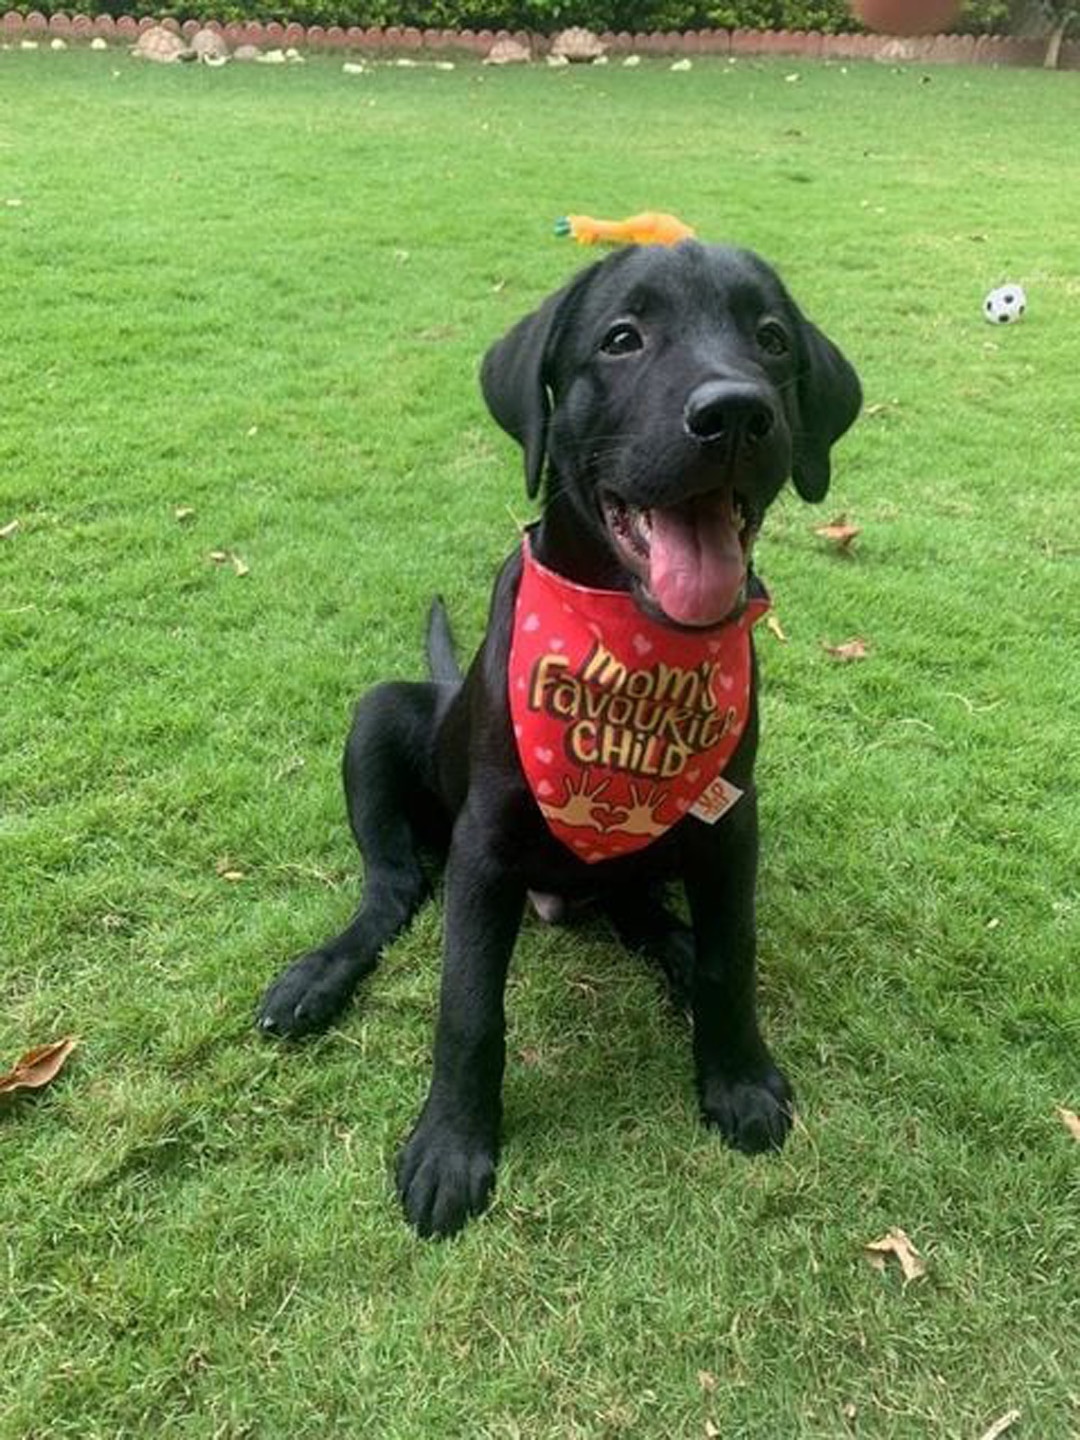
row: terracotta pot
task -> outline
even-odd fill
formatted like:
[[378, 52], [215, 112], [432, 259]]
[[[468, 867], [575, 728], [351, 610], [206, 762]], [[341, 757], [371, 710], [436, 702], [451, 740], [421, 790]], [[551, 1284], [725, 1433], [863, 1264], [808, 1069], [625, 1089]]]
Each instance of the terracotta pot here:
[[851, 0], [851, 8], [856, 17], [867, 27], [878, 32], [893, 35], [920, 35], [938, 32], [947, 28], [955, 21], [960, 7], [959, 0]]

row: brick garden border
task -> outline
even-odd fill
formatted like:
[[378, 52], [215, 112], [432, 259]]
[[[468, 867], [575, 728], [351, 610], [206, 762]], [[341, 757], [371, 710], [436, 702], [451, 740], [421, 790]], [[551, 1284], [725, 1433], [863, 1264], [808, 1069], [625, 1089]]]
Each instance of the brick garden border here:
[[[535, 56], [543, 56], [550, 47], [551, 37], [523, 32], [350, 27], [248, 22], [186, 21], [181, 25], [171, 19], [53, 14], [8, 12], [0, 19], [0, 36], [6, 40], [62, 38], [67, 41], [133, 41], [141, 31], [159, 23], [188, 37], [205, 25], [233, 45], [244, 44], [414, 56], [425, 53], [444, 57], [453, 52], [484, 57], [498, 38], [511, 38], [529, 46]], [[832, 60], [871, 59], [893, 62], [1042, 66], [1046, 52], [1046, 41], [1004, 36], [938, 35], [904, 38], [865, 33], [825, 34], [797, 31], [715, 30], [680, 33], [606, 33], [600, 36], [610, 55], [719, 56], [771, 55]], [[1058, 69], [1080, 71], [1080, 41], [1062, 44]]]

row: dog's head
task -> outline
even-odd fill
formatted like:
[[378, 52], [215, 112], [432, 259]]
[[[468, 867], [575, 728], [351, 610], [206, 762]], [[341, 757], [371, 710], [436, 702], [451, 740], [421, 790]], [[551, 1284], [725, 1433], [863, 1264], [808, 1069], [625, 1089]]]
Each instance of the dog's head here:
[[680, 625], [711, 626], [739, 612], [745, 600], [751, 546], [767, 508], [790, 475], [801, 497], [817, 502], [829, 488], [831, 447], [856, 418], [862, 397], [857, 375], [833, 343], [805, 319], [772, 268], [748, 251], [688, 242], [672, 247], [630, 247], [590, 267], [514, 327], [485, 357], [481, 377], [484, 396], [496, 421], [523, 445], [528, 493], [535, 496], [546, 473], [546, 524], [564, 535], [572, 531], [577, 581], [632, 590], [642, 607]]

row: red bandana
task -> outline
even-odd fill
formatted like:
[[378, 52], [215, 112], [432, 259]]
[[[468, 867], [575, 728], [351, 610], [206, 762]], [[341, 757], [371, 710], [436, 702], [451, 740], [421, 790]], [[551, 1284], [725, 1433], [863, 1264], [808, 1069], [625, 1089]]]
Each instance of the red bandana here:
[[688, 633], [646, 618], [627, 592], [586, 589], [564, 579], [535, 562], [526, 534], [509, 663], [510, 706], [518, 752], [528, 783], [552, 833], [583, 860], [595, 863], [644, 848], [689, 812], [712, 823], [743, 793], [721, 777], [747, 722], [751, 675], [750, 628], [770, 608], [767, 599], [753, 598], [738, 620]]

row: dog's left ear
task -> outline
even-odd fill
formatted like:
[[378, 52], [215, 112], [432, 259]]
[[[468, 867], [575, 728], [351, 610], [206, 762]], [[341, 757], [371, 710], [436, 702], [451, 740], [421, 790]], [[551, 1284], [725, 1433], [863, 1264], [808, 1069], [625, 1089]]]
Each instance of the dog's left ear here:
[[831, 472], [830, 447], [844, 434], [857, 417], [862, 401], [861, 385], [854, 369], [837, 347], [812, 323], [800, 316], [801, 360], [797, 389], [799, 403], [800, 423], [794, 439], [792, 478], [799, 495], [807, 501], [816, 502], [824, 498], [829, 486]]
[[482, 363], [480, 378], [483, 396], [493, 417], [523, 447], [527, 494], [532, 499], [538, 493], [546, 457], [547, 431], [553, 403], [554, 359], [560, 337], [581, 293], [598, 267], [594, 265], [579, 274], [570, 284], [547, 298], [536, 311], [526, 316], [488, 350]]

